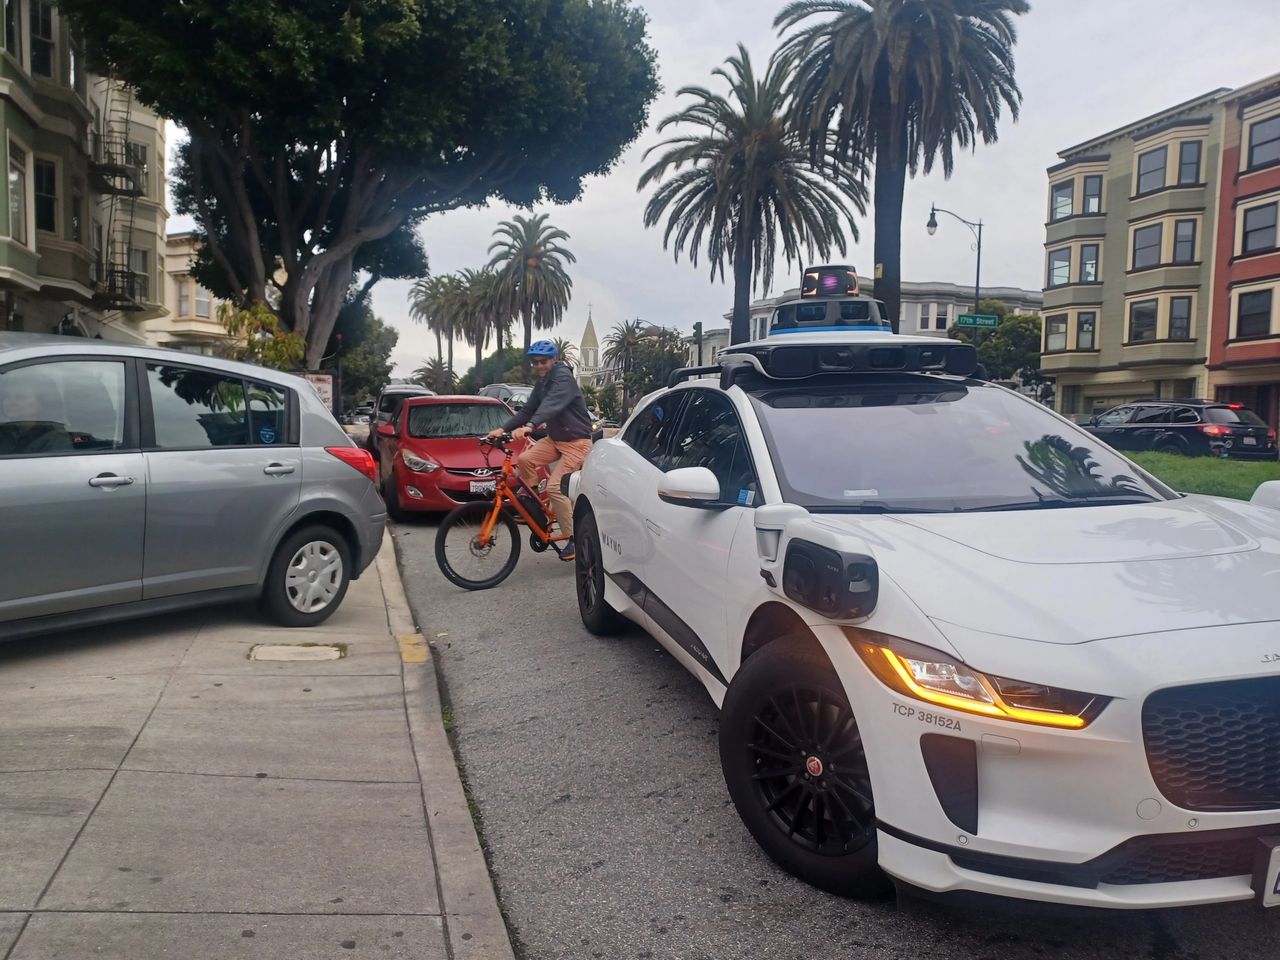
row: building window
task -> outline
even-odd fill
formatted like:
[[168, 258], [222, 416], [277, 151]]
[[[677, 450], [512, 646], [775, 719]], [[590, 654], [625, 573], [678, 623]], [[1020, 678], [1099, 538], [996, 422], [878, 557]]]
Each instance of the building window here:
[[90, 270], [91, 281], [98, 283], [102, 281], [105, 267], [103, 259], [104, 239], [104, 230], [102, 225], [95, 220], [92, 226], [92, 252], [93, 260]]
[[149, 301], [149, 261], [148, 252], [144, 249], [130, 247], [128, 251], [129, 270], [131, 275], [130, 292], [134, 299], [141, 301]]
[[10, 237], [20, 244], [28, 244], [27, 205], [27, 156], [25, 151], [10, 141], [9, 148], [9, 190], [10, 212]]
[[20, 0], [5, 0], [5, 44], [8, 51], [21, 65], [24, 61], [21, 38]]
[[1158, 266], [1160, 262], [1162, 238], [1162, 224], [1157, 223], [1134, 231], [1133, 242], [1132, 269], [1137, 270]]
[[1083, 177], [1083, 214], [1096, 214], [1101, 212], [1103, 176], [1099, 175], [1091, 175]]
[[1253, 124], [1249, 132], [1248, 169], [1280, 162], [1280, 115]]
[[1192, 220], [1178, 220], [1175, 224], [1175, 232], [1173, 258], [1173, 262], [1179, 264], [1189, 264], [1195, 262], [1196, 221]]
[[148, 185], [147, 166], [147, 159], [148, 153], [146, 144], [130, 142], [126, 144], [126, 162], [138, 169], [139, 186], [145, 195]]
[[1099, 246], [1095, 244], [1086, 244], [1081, 246], [1080, 255], [1079, 282], [1084, 283], [1093, 283], [1098, 281], [1098, 268]]
[[34, 163], [35, 207], [35, 221], [37, 230], [56, 233], [57, 227], [57, 166], [53, 161], [37, 158]]
[[1160, 189], [1165, 185], [1167, 154], [1167, 147], [1161, 147], [1138, 156], [1138, 173], [1137, 194], [1141, 195]]
[[1191, 340], [1191, 308], [1192, 298], [1184, 296], [1174, 296], [1170, 302], [1170, 315], [1169, 340]]
[[53, 5], [42, 0], [31, 0], [29, 8], [31, 39], [31, 73], [47, 77], [54, 77], [54, 54]]
[[81, 180], [77, 179], [72, 182], [70, 197], [71, 206], [70, 215], [70, 239], [76, 243], [84, 243], [83, 214], [85, 206], [85, 185]]
[[189, 316], [190, 306], [190, 281], [184, 277], [180, 277], [175, 280], [178, 292], [177, 315], [180, 319]]
[[1242, 254], [1249, 254], [1274, 249], [1277, 244], [1277, 211], [1280, 204], [1273, 203], [1253, 208], [1244, 211], [1243, 224]]
[[74, 40], [69, 46], [69, 73], [70, 83], [74, 91], [83, 98], [87, 95], [87, 85], [84, 64], [84, 55], [80, 43]]
[[1080, 350], [1093, 350], [1095, 346], [1096, 312], [1080, 312], [1077, 316], [1077, 325], [1076, 348]]
[[1269, 289], [1239, 294], [1237, 306], [1236, 338], [1243, 338], [1263, 337], [1271, 335], [1271, 315], [1273, 291]]
[[935, 312], [935, 328], [942, 331], [947, 330], [954, 310], [954, 305], [948, 304]]
[[1064, 351], [1067, 346], [1067, 331], [1068, 319], [1066, 314], [1059, 314], [1046, 317], [1046, 352]]
[[210, 291], [197, 283], [195, 292], [196, 312], [196, 316], [202, 318], [209, 318], [211, 315], [211, 303], [212, 299]]
[[1156, 340], [1157, 324], [1158, 301], [1154, 299], [1136, 302], [1130, 304], [1129, 331], [1128, 342], [1133, 343], [1151, 342]]
[[1071, 253], [1070, 248], [1062, 248], [1050, 252], [1048, 259], [1048, 268], [1047, 287], [1055, 287], [1065, 285], [1070, 282], [1070, 273]]
[[929, 324], [928, 305], [922, 303], [918, 305], [918, 329], [925, 330], [929, 329]]
[[1074, 197], [1074, 181], [1069, 180], [1062, 183], [1053, 185], [1051, 192], [1051, 220], [1054, 221], [1070, 217], [1073, 211]]
[[1200, 166], [1202, 145], [1200, 141], [1186, 141], [1181, 144], [1179, 150], [1179, 164], [1178, 185], [1196, 185], [1200, 183]]

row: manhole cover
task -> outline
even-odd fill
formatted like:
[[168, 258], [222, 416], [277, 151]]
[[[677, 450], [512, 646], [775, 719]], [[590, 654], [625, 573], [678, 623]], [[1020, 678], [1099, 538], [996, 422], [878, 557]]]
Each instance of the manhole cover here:
[[249, 659], [255, 661], [328, 661], [340, 659], [346, 655], [346, 646], [342, 644], [259, 644], [252, 647], [249, 654]]

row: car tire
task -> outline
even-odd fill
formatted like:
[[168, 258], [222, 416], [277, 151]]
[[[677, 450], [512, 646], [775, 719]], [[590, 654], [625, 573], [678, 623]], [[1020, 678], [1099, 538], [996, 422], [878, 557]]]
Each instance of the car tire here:
[[575, 557], [575, 591], [577, 595], [579, 613], [583, 624], [591, 634], [602, 637], [618, 635], [626, 626], [628, 621], [605, 600], [605, 574], [599, 536], [594, 514], [588, 509], [576, 522], [574, 533]]
[[290, 627], [310, 627], [324, 622], [339, 608], [347, 592], [353, 567], [350, 549], [345, 538], [328, 525], [312, 525], [296, 530], [280, 543], [270, 563], [260, 598], [260, 605], [265, 614], [278, 625]]
[[404, 522], [409, 519], [409, 513], [402, 507], [399, 491], [399, 486], [394, 470], [385, 479], [382, 486], [382, 494], [388, 515], [393, 521]]
[[720, 757], [726, 784], [742, 821], [767, 855], [785, 871], [820, 889], [840, 896], [864, 898], [884, 896], [892, 887], [878, 865], [875, 813], [868, 770], [854, 714], [841, 684], [824, 653], [811, 638], [784, 635], [748, 658], [733, 678], [723, 702], [719, 736]]

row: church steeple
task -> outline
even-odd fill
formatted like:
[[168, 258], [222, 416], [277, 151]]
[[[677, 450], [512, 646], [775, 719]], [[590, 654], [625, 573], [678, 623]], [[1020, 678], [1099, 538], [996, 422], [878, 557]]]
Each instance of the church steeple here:
[[588, 318], [582, 339], [579, 348], [579, 355], [583, 370], [593, 370], [599, 367], [599, 345], [593, 321], [591, 304], [589, 305]]

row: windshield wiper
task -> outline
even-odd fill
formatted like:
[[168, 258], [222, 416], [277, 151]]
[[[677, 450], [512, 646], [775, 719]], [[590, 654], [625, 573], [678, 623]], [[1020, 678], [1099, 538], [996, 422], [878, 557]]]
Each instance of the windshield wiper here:
[[989, 505], [965, 508], [961, 512], [988, 512], [1067, 508], [1094, 505], [1104, 502], [1109, 505], [1131, 505], [1158, 502], [1155, 498], [1127, 495], [1103, 495], [1095, 497], [1083, 497], [1070, 499], [1056, 498]]
[[898, 506], [878, 502], [844, 505], [840, 504], [825, 504], [818, 506], [811, 506], [806, 508], [812, 513], [853, 514], [917, 514], [954, 512], [950, 509]]

